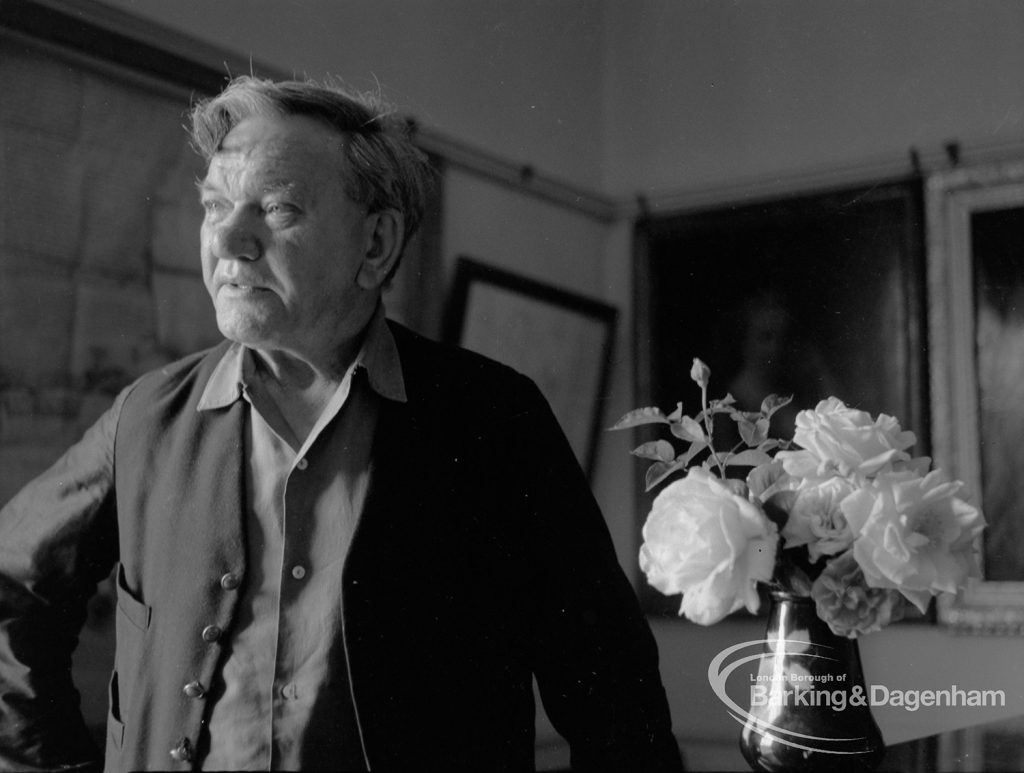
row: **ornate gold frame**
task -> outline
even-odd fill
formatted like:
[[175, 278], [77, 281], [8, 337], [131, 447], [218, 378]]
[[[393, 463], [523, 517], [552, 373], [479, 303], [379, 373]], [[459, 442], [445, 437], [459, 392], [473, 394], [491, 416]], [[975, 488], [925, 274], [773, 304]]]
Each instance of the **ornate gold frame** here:
[[[984, 166], [952, 169], [930, 175], [926, 184], [927, 240], [932, 448], [936, 465], [949, 471], [952, 476], [964, 481], [973, 501], [982, 505], [981, 433], [978, 403], [978, 374], [976, 356], [975, 287], [970, 220], [975, 213], [1024, 205], [1024, 160]], [[980, 634], [1024, 635], [1024, 581], [998, 582], [982, 580], [973, 581], [956, 599], [939, 599], [938, 612], [940, 621], [961, 632]]]

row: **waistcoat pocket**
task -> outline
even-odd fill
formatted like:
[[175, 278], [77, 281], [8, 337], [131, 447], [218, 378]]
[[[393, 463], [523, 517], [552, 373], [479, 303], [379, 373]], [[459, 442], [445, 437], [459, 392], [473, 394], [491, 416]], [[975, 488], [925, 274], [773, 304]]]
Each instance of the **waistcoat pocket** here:
[[108, 742], [113, 744], [115, 749], [120, 751], [122, 747], [125, 725], [121, 717], [121, 712], [118, 681], [118, 675], [116, 671], [112, 674], [108, 687], [108, 695], [109, 707], [107, 728], [108, 732]]
[[151, 607], [137, 600], [128, 589], [123, 564], [118, 563], [116, 582], [117, 607], [127, 620], [140, 630], [145, 631], [149, 628], [152, 611]]

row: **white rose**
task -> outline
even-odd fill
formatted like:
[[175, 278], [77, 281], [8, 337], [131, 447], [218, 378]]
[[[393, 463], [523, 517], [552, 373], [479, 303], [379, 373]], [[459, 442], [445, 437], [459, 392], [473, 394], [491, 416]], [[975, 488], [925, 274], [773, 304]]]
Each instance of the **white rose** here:
[[786, 548], [807, 545], [809, 558], [812, 564], [824, 555], [835, 555], [847, 549], [855, 539], [842, 509], [843, 502], [856, 490], [856, 486], [846, 478], [832, 476], [825, 479], [800, 479], [785, 525], [781, 531]]
[[932, 595], [942, 592], [953, 593], [964, 586], [968, 578], [979, 574], [973, 543], [986, 524], [979, 509], [954, 496], [962, 484], [947, 481], [940, 471], [934, 471], [923, 477], [907, 472], [884, 473], [871, 486], [860, 489], [844, 500], [843, 511], [854, 534], [853, 554], [863, 571], [868, 585], [879, 588], [894, 588], [924, 612]]
[[754, 613], [760, 605], [755, 583], [771, 579], [778, 537], [777, 530], [757, 505], [732, 492], [722, 481], [703, 468], [691, 468], [686, 477], [669, 485], [657, 496], [643, 529], [644, 541], [640, 551], [640, 565], [651, 585], [666, 595], [683, 593], [680, 613], [696, 623], [711, 625], [742, 606]]
[[835, 635], [854, 638], [859, 634], [873, 633], [902, 618], [905, 604], [897, 590], [867, 586], [863, 572], [850, 550], [830, 561], [826, 568], [813, 584], [811, 595], [815, 601], [817, 614], [829, 627]]
[[804, 410], [797, 415], [794, 441], [805, 451], [781, 452], [776, 457], [783, 461], [786, 472], [799, 477], [826, 476], [832, 469], [844, 475], [871, 476], [894, 464], [909, 462], [911, 457], [905, 451], [917, 441], [914, 433], [902, 430], [897, 419], [881, 413], [875, 420], [866, 412], [849, 408], [836, 397], [821, 401], [813, 410]]

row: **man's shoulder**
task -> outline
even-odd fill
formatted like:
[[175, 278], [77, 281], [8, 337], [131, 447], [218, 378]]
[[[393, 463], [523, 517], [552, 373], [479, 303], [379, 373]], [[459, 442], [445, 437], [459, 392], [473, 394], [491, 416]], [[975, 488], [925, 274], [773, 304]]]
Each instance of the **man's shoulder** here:
[[535, 388], [531, 380], [511, 367], [485, 356], [449, 343], [433, 341], [389, 319], [389, 326], [394, 336], [407, 388], [414, 393], [460, 394], [464, 398], [472, 396], [499, 393], [531, 391]]
[[149, 371], [137, 379], [131, 390], [130, 398], [135, 399], [141, 398], [148, 403], [170, 394], [201, 392], [213, 370], [223, 357], [230, 345], [230, 341], [223, 341], [213, 347], [193, 353]]

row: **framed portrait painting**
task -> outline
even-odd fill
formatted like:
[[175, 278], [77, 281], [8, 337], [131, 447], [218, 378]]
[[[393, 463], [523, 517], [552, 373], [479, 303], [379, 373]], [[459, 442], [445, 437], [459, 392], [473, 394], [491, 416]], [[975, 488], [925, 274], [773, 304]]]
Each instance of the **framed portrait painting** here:
[[931, 357], [931, 390], [935, 460], [966, 484], [965, 491], [982, 508], [988, 524], [978, 548], [983, 577], [969, 586], [955, 601], [946, 601], [939, 606], [940, 619], [960, 631], [981, 634], [1024, 635], [1024, 517], [1020, 508], [1024, 497], [1022, 434], [1024, 430], [1024, 162], [1018, 161], [979, 167], [954, 169], [930, 176], [927, 187], [929, 231], [928, 251]]
[[[700, 393], [689, 377], [693, 357], [700, 357], [711, 368], [710, 398], [732, 394], [741, 410], [756, 410], [768, 394], [793, 395], [792, 403], [772, 418], [770, 437], [792, 439], [796, 413], [834, 395], [856, 409], [895, 416], [918, 436], [915, 453], [926, 454], [929, 446], [922, 184], [917, 177], [644, 219], [636, 225], [635, 288], [637, 373], [637, 403], [670, 410], [681, 400], [687, 413], [695, 412]], [[648, 611], [670, 614], [678, 604], [643, 587]], [[650, 495], [644, 495], [637, 512], [648, 513]]]

